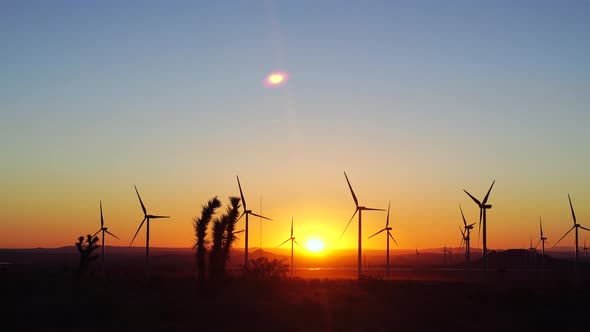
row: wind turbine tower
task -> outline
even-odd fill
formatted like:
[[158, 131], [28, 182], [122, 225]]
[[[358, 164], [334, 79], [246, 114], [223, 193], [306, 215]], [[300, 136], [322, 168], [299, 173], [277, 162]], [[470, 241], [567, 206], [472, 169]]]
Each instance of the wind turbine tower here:
[[341, 239], [354, 217], [358, 213], [358, 253], [357, 274], [359, 279], [361, 278], [362, 258], [362, 211], [386, 211], [381, 209], [365, 207], [363, 206], [359, 206], [358, 200], [353, 190], [349, 180], [345, 172], [344, 173], [345, 177], [352, 195], [354, 201], [356, 206], [355, 212], [354, 212], [345, 229], [339, 239]]

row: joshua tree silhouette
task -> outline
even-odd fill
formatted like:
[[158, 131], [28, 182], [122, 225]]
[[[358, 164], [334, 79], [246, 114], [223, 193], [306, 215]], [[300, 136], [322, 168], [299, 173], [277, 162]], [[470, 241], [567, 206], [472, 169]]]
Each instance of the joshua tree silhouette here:
[[95, 260], [100, 256], [92, 254], [94, 250], [100, 247], [100, 246], [96, 244], [99, 240], [98, 236], [94, 236], [88, 234], [85, 242], [83, 236], [80, 236], [76, 245], [77, 248], [80, 253], [79, 274], [84, 274], [86, 271], [90, 263]]
[[206, 237], [207, 229], [210, 222], [216, 209], [220, 207], [221, 203], [216, 196], [209, 200], [207, 204], [202, 207], [201, 218], [193, 217], [193, 222], [196, 238], [194, 249], [196, 249], [196, 254], [198, 274], [198, 279], [202, 282], [205, 278], [205, 267], [206, 245], [210, 243]]
[[235, 234], [239, 232], [234, 231], [239, 213], [240, 203], [240, 198], [236, 197], [230, 197], [230, 204], [224, 214], [213, 221], [212, 234], [213, 241], [209, 258], [209, 268], [210, 278], [223, 278], [225, 273], [225, 266], [226, 262], [229, 257], [229, 251], [233, 242], [235, 242]]

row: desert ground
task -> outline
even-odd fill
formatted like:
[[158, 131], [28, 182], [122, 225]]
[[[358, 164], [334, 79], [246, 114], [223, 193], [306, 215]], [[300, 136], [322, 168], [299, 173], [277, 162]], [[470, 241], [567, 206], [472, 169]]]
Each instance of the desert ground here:
[[[590, 282], [585, 269], [579, 267], [577, 275], [568, 268], [556, 269], [491, 270], [487, 273], [478, 269], [465, 270], [451, 267], [393, 268], [391, 279], [384, 279], [381, 268], [369, 269], [362, 280], [354, 280], [355, 269], [298, 269], [295, 277], [278, 280], [263, 280], [242, 277], [237, 269], [230, 271], [231, 276], [223, 281], [198, 283], [189, 258], [169, 254], [153, 255], [150, 276], [146, 276], [140, 251], [112, 260], [103, 277], [98, 268], [83, 276], [78, 275], [70, 260], [76, 256], [50, 255], [44, 258], [39, 254], [1, 251], [0, 256], [4, 263], [0, 267], [1, 291], [3, 302], [3, 325], [11, 330], [42, 331], [364, 331], [448, 331], [585, 330], [584, 314], [588, 309]], [[16, 256], [29, 264], [7, 264], [7, 260]]]

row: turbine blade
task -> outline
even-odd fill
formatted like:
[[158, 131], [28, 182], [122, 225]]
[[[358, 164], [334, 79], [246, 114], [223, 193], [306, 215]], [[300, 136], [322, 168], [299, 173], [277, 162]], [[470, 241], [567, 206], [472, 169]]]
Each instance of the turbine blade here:
[[236, 223], [247, 213], [245, 212], [244, 211], [236, 221]]
[[144, 217], [144, 218], [140, 224], [131, 242], [129, 246], [131, 246], [131, 245], [136, 237], [137, 235], [144, 223], [147, 218], [148, 217]]
[[467, 227], [466, 218], [465, 220], [464, 214], [462, 210], [460, 203], [459, 205], [463, 221], [464, 222], [464, 226]]
[[377, 232], [369, 237], [367, 238], [369, 239], [373, 237], [386, 230], [386, 228], [383, 229]]
[[102, 231], [102, 228], [100, 229], [95, 233], [92, 235], [92, 239], [93, 238], [101, 231]]
[[373, 208], [369, 208], [365, 207], [364, 210], [371, 211], [387, 211], [383, 209]]
[[233, 232], [234, 235], [240, 233], [244, 232], [244, 230], [241, 230]]
[[388, 204], [387, 214], [386, 225], [386, 229], [389, 225], [389, 221], [390, 211], [390, 200]]
[[101, 224], [101, 230], [104, 226], [103, 214], [102, 207], [102, 202], [100, 201], [99, 200], [100, 204], [100, 208]]
[[556, 242], [553, 246], [554, 247], [564, 238], [576, 227], [574, 225], [573, 227], [569, 229], [567, 233], [565, 233], [565, 235]]
[[493, 186], [494, 186], [495, 182], [495, 181], [494, 179], [482, 203], [483, 204], [485, 205], [488, 199], [488, 198]]
[[480, 207], [482, 206], [480, 205], [482, 205], [480, 201], [478, 200], [468, 192], [465, 189], [464, 192], [470, 197], [471, 197], [474, 202]]
[[540, 243], [541, 245], [542, 240], [539, 240], [537, 244], [534, 248], [537, 249], [539, 245]]
[[251, 215], [261, 218], [271, 221], [274, 221], [271, 219], [266, 217], [250, 212]]
[[357, 198], [354, 192], [347, 176], [346, 172], [344, 172], [345, 177], [346, 179], [354, 201], [357, 208], [359, 206]]
[[478, 240], [477, 242], [479, 248], [479, 246], [481, 230], [482, 215], [482, 211], [483, 211], [480, 207], [480, 215], [478, 227]]
[[145, 207], [138, 192], [137, 187], [134, 185], [135, 190], [139, 199], [142, 209], [144, 213], [144, 216], [147, 215], [147, 212]]
[[292, 215], [291, 229], [291, 237], [293, 237], [293, 217]]
[[278, 248], [289, 241], [290, 240], [292, 239], [290, 238], [286, 240], [277, 246], [276, 248]]
[[299, 246], [299, 247], [304, 248], [295, 240], [292, 241]]
[[157, 219], [166, 218], [170, 218], [170, 216], [156, 216], [152, 215], [151, 217], [150, 215], [150, 219]]
[[355, 210], [355, 211], [351, 218], [347, 224], [344, 230], [339, 239], [340, 240], [346, 231], [350, 224], [353, 219], [358, 211], [359, 210]]
[[587, 228], [582, 226], [578, 226], [581, 228], [585, 230], [590, 231], [590, 229]]
[[574, 224], [576, 224], [576, 218], [573, 207], [569, 193], [568, 194], [568, 198], [572, 214]]
[[388, 236], [393, 240], [396, 245], [398, 245], [398, 243], [397, 242], [391, 234], [392, 233], [388, 232]]
[[542, 227], [541, 216], [539, 219], [540, 231], [541, 237], [543, 237], [543, 231]]
[[244, 211], [247, 210], [246, 205], [246, 203], [241, 186], [238, 175], [236, 175], [237, 180], [241, 197], [242, 202], [244, 210]]
[[105, 230], [105, 232], [119, 240], [120, 240], [117, 236], [107, 230]]

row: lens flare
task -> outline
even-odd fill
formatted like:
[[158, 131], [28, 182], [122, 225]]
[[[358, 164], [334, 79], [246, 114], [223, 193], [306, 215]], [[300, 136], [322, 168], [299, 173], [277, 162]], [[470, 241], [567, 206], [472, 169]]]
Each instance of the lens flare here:
[[288, 79], [288, 74], [285, 72], [280, 71], [276, 72], [272, 72], [266, 76], [263, 82], [264, 86], [271, 88], [275, 88], [283, 86], [287, 81]]

